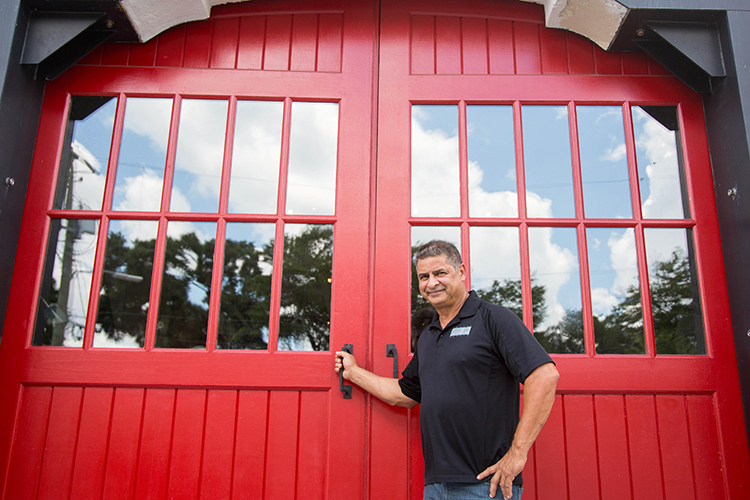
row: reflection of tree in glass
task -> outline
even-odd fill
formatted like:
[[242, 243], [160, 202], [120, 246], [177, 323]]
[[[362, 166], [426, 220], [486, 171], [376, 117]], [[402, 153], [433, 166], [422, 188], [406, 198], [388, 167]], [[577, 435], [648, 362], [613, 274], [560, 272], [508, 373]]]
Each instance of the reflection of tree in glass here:
[[[333, 238], [333, 227], [328, 225], [311, 225], [303, 232], [297, 236], [285, 234], [279, 333], [279, 348], [291, 347], [293, 342], [309, 341], [312, 350], [324, 351], [329, 349]], [[268, 256], [273, 254], [273, 242], [264, 249]]]

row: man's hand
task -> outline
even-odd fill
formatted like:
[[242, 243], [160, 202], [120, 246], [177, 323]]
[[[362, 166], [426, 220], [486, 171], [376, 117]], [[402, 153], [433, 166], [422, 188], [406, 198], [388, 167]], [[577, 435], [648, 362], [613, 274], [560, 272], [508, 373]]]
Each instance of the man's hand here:
[[413, 408], [419, 403], [404, 395], [401, 389], [398, 380], [394, 378], [378, 376], [367, 370], [358, 366], [357, 362], [354, 356], [344, 351], [339, 351], [335, 353], [335, 360], [334, 369], [336, 373], [343, 373], [344, 378], [385, 402], [391, 405]]
[[358, 365], [354, 356], [344, 351], [337, 351], [335, 354], [335, 364], [334, 369], [336, 373], [340, 373], [342, 369], [344, 370], [343, 375], [345, 380], [350, 380], [351, 373]]
[[498, 485], [500, 486], [503, 496], [506, 500], [511, 498], [513, 481], [515, 478], [523, 469], [527, 460], [527, 455], [519, 451], [515, 451], [512, 449], [495, 464], [489, 467], [477, 476], [477, 479], [481, 480], [491, 475], [493, 476], [490, 482], [490, 498], [494, 498], [496, 494]]

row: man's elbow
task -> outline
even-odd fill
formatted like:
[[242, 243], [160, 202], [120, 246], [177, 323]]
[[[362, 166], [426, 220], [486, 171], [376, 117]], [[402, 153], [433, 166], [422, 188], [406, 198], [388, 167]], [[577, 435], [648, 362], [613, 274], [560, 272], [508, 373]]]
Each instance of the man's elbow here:
[[559, 377], [559, 373], [554, 363], [547, 363], [537, 368], [529, 377], [532, 377], [541, 384], [553, 390], [556, 388]]

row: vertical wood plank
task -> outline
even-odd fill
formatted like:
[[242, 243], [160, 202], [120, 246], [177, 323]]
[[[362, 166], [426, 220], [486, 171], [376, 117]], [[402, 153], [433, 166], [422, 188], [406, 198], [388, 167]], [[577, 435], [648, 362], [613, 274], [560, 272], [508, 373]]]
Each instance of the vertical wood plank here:
[[594, 399], [600, 473], [602, 500], [631, 500], [630, 474], [624, 399], [621, 395], [597, 395]]
[[321, 14], [319, 18], [318, 52], [317, 61], [317, 71], [330, 72], [341, 72], [341, 67], [343, 24], [343, 16], [340, 14]]
[[180, 67], [183, 62], [183, 57], [185, 45], [186, 31], [185, 25], [180, 25], [170, 29], [159, 35], [159, 39], [156, 62], [156, 66], [165, 67]]
[[111, 428], [107, 455], [103, 493], [103, 498], [128, 500], [133, 498], [138, 455], [144, 389], [119, 388], [115, 390], [111, 421]]
[[162, 499], [166, 498], [170, 450], [173, 422], [173, 414], [176, 391], [171, 389], [148, 389], [146, 393], [143, 414], [143, 420], [135, 490], [135, 498], [147, 500], [156, 499]]
[[131, 44], [119, 43], [107, 43], [103, 45], [102, 61], [102, 65], [106, 65], [123, 66], [128, 64], [130, 53]]
[[489, 68], [490, 74], [515, 74], [515, 58], [513, 40], [513, 23], [509, 21], [504, 21], [493, 19], [489, 19], [487, 24], [488, 32], [489, 62]]
[[172, 434], [172, 445], [167, 490], [169, 499], [195, 499], [198, 495], [201, 460], [201, 450], [204, 434], [204, 422], [206, 407], [206, 390], [180, 389], [176, 395], [174, 422]]
[[542, 71], [543, 74], [568, 74], [568, 67], [566, 41], [566, 32], [560, 29], [548, 28], [541, 28], [540, 33], [540, 47]]
[[221, 498], [229, 499], [231, 494], [233, 457], [234, 452], [237, 392], [228, 390], [212, 390], [208, 392], [206, 412], [206, 432], [204, 438], [201, 473], [200, 494], [201, 499]]
[[78, 430], [83, 390], [81, 387], [55, 387], [52, 394], [44, 456], [42, 463], [38, 494], [38, 498], [51, 499], [67, 499], [70, 491], [73, 463]]
[[232, 498], [237, 499], [263, 499], [263, 480], [265, 473], [266, 436], [269, 395], [267, 391], [240, 391], [237, 412], [235, 452]]
[[233, 18], [221, 18], [215, 19], [212, 31], [211, 53], [209, 64], [209, 68], [216, 68], [231, 69], [235, 68], [237, 53], [239, 33], [239, 18], [235, 17]]
[[629, 445], [633, 490], [634, 498], [651, 498], [658, 500], [663, 499], [663, 489], [659, 445], [654, 398], [652, 395], [625, 395]]
[[523, 470], [523, 493], [522, 498], [527, 500], [530, 499], [536, 500], [538, 497], [536, 489], [536, 444], [534, 444], [530, 450], [527, 458], [527, 462]]
[[435, 48], [436, 74], [461, 74], [461, 31], [460, 18], [456, 17], [441, 16], [437, 16], [435, 24], [436, 42]]
[[539, 25], [533, 23], [515, 22], [513, 24], [515, 57], [517, 74], [541, 74], [541, 61], [539, 31]]
[[129, 66], [152, 67], [156, 64], [156, 57], [159, 39], [158, 37], [155, 37], [145, 43], [133, 44], [131, 46], [131, 50], [129, 62]]
[[270, 70], [289, 70], [289, 62], [291, 38], [292, 16], [284, 14], [285, 15], [269, 15], [267, 21], [267, 26], [265, 44], [265, 52], [263, 69]]
[[253, 69], [258, 70], [262, 68], [266, 25], [266, 16], [246, 16], [241, 18], [240, 23], [240, 27], [237, 58], [237, 69]]
[[601, 75], [621, 75], [622, 73], [620, 54], [616, 52], [608, 52], [595, 45], [594, 46], [594, 57], [596, 74]]
[[22, 390], [21, 408], [17, 418], [17, 430], [10, 461], [6, 491], [6, 498], [31, 499], [35, 498], [38, 490], [40, 473], [44, 452], [46, 433], [52, 395], [52, 387], [27, 387]]
[[326, 472], [328, 461], [327, 453], [329, 424], [328, 419], [328, 402], [329, 392], [301, 392], [300, 408], [298, 466], [297, 491], [297, 498], [325, 498]]
[[648, 70], [648, 75], [659, 76], [672, 76], [672, 73], [662, 65], [650, 56], [647, 56]]
[[461, 27], [462, 37], [461, 44], [464, 74], [488, 74], [488, 45], [487, 20], [479, 18], [463, 18], [461, 21]]
[[569, 69], [569, 73], [578, 75], [583, 74], [587, 75], [594, 74], [594, 66], [593, 43], [587, 39], [574, 33], [566, 33], [566, 45]]
[[694, 474], [696, 489], [696, 497], [702, 500], [711, 499], [725, 499], [725, 492], [722, 469], [722, 462], [719, 444], [719, 440], [713, 400], [712, 396], [696, 395], [691, 395], [686, 397], [690, 437], [693, 454]]
[[318, 19], [316, 14], [296, 14], [293, 16], [290, 67], [291, 71], [314, 71], [316, 66]]
[[106, 457], [114, 390], [110, 388], [92, 388], [84, 388], [79, 431], [70, 495], [70, 499], [101, 499], [104, 481]]
[[193, 68], [207, 68], [209, 61], [212, 32], [212, 20], [192, 22], [186, 25], [185, 51], [183, 65], [184, 67]]
[[592, 424], [594, 420], [594, 401], [592, 395], [565, 395], [564, 400], [566, 443], [568, 468], [569, 497], [582, 500], [600, 498], [598, 475], [598, 466], [595, 428]]
[[272, 498], [280, 500], [293, 500], [295, 496], [295, 481], [291, 479], [297, 476], [296, 462], [298, 439], [299, 392], [291, 391], [272, 391], [270, 395], [266, 457], [265, 498]]
[[536, 481], [537, 497], [541, 499], [554, 498], [565, 494], [568, 490], [565, 451], [565, 433], [563, 419], [563, 397], [557, 394], [552, 411], [536, 442], [535, 453], [537, 483]]
[[623, 75], [648, 75], [648, 65], [646, 53], [628, 52], [622, 52], [620, 55]]
[[691, 452], [684, 396], [661, 395], [656, 397], [656, 404], [658, 427], [662, 456], [665, 496], [667, 500], [677, 499], [684, 500], [690, 500], [695, 498]]
[[417, 407], [409, 411], [408, 433], [410, 447], [409, 451], [410, 465], [410, 471], [420, 471], [420, 477], [410, 477], [412, 499], [418, 499], [423, 493], [423, 482], [424, 460], [422, 451], [422, 447], [420, 427], [420, 414], [419, 405]]
[[410, 42], [411, 70], [412, 74], [435, 74], [435, 20], [433, 16], [416, 16], [411, 16], [411, 38]]

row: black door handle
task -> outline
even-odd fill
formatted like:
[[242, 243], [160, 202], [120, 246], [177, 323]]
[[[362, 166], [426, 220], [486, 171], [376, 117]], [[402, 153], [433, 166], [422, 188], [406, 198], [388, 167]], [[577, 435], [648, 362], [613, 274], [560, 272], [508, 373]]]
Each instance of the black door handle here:
[[[343, 363], [339, 372], [340, 380], [340, 389], [343, 394], [343, 399], [352, 399], [352, 386], [350, 385], [345, 386], [343, 382], [344, 382], [344, 375], [343, 377], [344, 370]], [[345, 344], [341, 350], [353, 355], [353, 344]]]
[[394, 357], [393, 368], [393, 378], [398, 378], [398, 356], [397, 349], [394, 344], [387, 344], [387, 357]]

